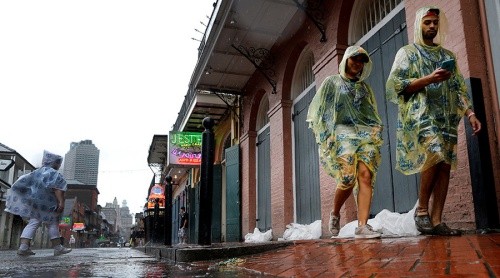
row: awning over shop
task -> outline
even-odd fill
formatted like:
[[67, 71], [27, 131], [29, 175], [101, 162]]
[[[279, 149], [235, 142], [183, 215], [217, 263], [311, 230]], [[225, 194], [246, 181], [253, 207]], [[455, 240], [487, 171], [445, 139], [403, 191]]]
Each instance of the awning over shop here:
[[155, 134], [149, 149], [147, 160], [148, 164], [152, 171], [156, 174], [160, 174], [163, 168], [166, 163], [166, 159], [168, 156], [168, 135], [159, 135]]
[[149, 165], [152, 166], [158, 167], [160, 165], [164, 165], [166, 156], [167, 156], [168, 146], [168, 135], [160, 135], [154, 134], [153, 139], [149, 149], [148, 156], [147, 160]]

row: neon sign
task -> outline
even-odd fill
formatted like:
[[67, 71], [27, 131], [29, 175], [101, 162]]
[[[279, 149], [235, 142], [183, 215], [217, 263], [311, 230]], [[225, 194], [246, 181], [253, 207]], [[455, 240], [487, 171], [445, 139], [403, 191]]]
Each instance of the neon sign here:
[[169, 137], [169, 164], [182, 165], [201, 165], [201, 156], [202, 134], [194, 132], [170, 132]]
[[83, 223], [74, 223], [73, 226], [73, 230], [76, 231], [84, 230], [85, 228], [85, 224]]
[[161, 184], [155, 184], [150, 191], [150, 194], [148, 198], [148, 208], [154, 208], [154, 207], [157, 201], [160, 209], [165, 207], [165, 201], [164, 190]]

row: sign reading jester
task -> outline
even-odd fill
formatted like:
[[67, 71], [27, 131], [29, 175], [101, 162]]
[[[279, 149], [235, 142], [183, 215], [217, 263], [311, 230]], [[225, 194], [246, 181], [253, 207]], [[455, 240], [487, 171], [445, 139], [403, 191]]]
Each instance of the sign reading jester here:
[[202, 134], [203, 133], [192, 132], [169, 132], [169, 164], [178, 165], [201, 165]]

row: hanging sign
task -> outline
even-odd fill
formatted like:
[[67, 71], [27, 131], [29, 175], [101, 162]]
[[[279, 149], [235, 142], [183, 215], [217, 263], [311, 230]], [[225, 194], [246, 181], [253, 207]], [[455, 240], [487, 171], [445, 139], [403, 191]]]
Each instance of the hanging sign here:
[[71, 217], [67, 216], [63, 216], [65, 217], [61, 217], [61, 219], [60, 224], [67, 225], [69, 226], [71, 223]]
[[165, 201], [164, 190], [161, 184], [156, 184], [151, 188], [150, 193], [148, 199], [148, 207], [149, 209], [154, 208], [154, 207], [157, 201], [160, 209], [165, 207]]
[[71, 228], [75, 231], [78, 231], [86, 229], [85, 228], [85, 224], [83, 223], [74, 223], [73, 226], [73, 228]]
[[201, 163], [202, 133], [192, 132], [169, 132], [169, 164], [178, 165], [200, 165]]

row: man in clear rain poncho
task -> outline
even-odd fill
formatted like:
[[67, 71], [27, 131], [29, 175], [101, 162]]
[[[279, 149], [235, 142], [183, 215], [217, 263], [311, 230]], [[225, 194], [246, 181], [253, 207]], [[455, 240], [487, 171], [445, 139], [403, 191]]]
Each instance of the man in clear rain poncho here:
[[[460, 231], [449, 228], [442, 220], [442, 214], [447, 194], [451, 169], [456, 169], [457, 151], [457, 133], [458, 125], [462, 117], [466, 115], [471, 124], [475, 135], [481, 129], [481, 125], [473, 112], [471, 100], [467, 93], [464, 79], [457, 66], [455, 54], [443, 47], [446, 22], [445, 14], [438, 7], [425, 7], [417, 10], [414, 29], [414, 43], [404, 46], [397, 52], [393, 66], [386, 84], [386, 93], [389, 100], [397, 104], [399, 108], [397, 130], [396, 161], [396, 169], [407, 175], [421, 173], [419, 197], [414, 217], [417, 230], [424, 234], [451, 235], [459, 235]], [[442, 62], [452, 59], [450, 68]], [[432, 194], [433, 199], [429, 208], [429, 201]]]
[[54, 250], [54, 255], [60, 255], [68, 253], [73, 249], [63, 247], [60, 242], [59, 225], [60, 216], [64, 209], [64, 193], [67, 188], [67, 184], [62, 174], [58, 172], [62, 162], [62, 157], [44, 150], [42, 162], [42, 167], [28, 174], [21, 176], [12, 186], [7, 195], [5, 211], [22, 217], [29, 220], [21, 235], [18, 254], [22, 256], [27, 256], [36, 254], [30, 248], [30, 243], [34, 236], [37, 229], [41, 223], [47, 223], [49, 236]]
[[367, 223], [368, 220], [376, 174], [381, 158], [380, 154], [382, 125], [372, 89], [364, 81], [370, 74], [372, 67], [372, 63], [367, 52], [359, 46], [352, 46], [347, 48], [339, 67], [339, 74], [327, 77], [315, 95], [309, 107], [307, 118], [310, 127], [314, 132], [316, 140], [319, 145], [319, 154], [321, 162], [326, 172], [337, 180], [337, 186], [333, 203], [333, 209], [330, 214], [329, 229], [333, 236], [338, 236], [340, 229], [340, 209], [354, 190], [358, 213], [358, 223], [354, 233], [355, 238], [374, 238], [382, 236]]

